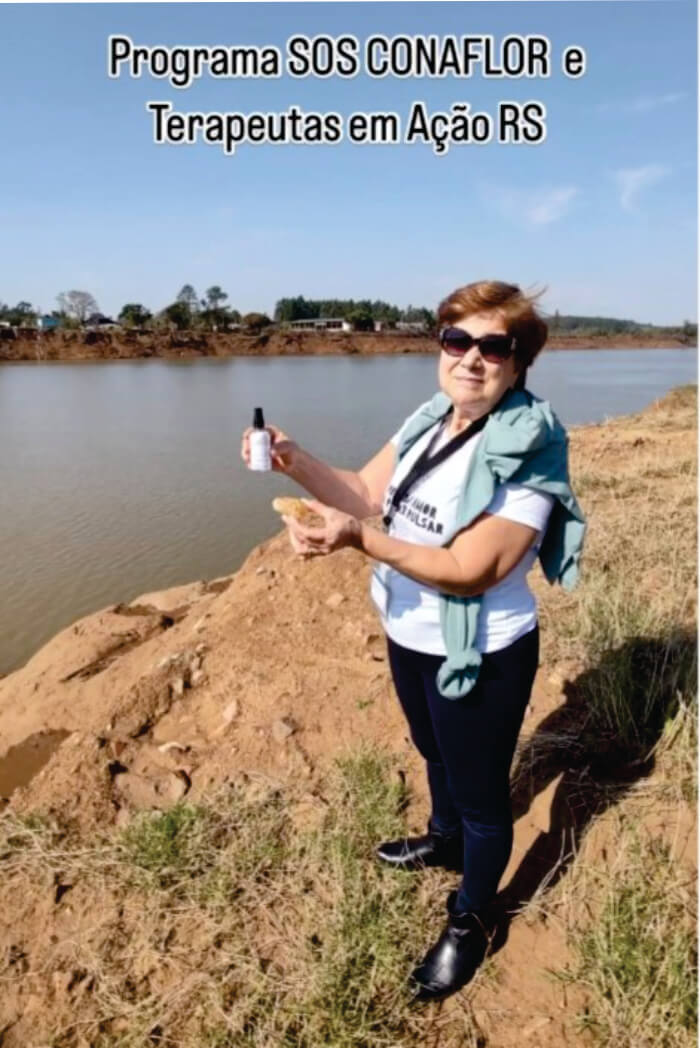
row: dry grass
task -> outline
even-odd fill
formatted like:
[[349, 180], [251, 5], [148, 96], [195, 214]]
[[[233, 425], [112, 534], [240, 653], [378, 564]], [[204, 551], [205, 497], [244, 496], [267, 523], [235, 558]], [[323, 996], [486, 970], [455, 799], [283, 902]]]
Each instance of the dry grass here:
[[622, 1048], [684, 1048], [695, 1043], [697, 969], [694, 856], [677, 861], [677, 827], [694, 824], [697, 790], [696, 499], [696, 387], [683, 387], [662, 400], [652, 413], [606, 423], [597, 440], [574, 443], [572, 457], [574, 484], [589, 522], [582, 586], [570, 595], [544, 593], [541, 599], [551, 624], [546, 658], [573, 667], [566, 689], [568, 705], [557, 721], [521, 744], [521, 775], [525, 777], [558, 755], [559, 765], [579, 777], [570, 797], [585, 813], [568, 837], [572, 850], [560, 857], [568, 871], [551, 885], [544, 882], [521, 911], [563, 925], [577, 962], [553, 975], [585, 989], [588, 1003], [576, 1021], [597, 1044]]
[[[689, 1048], [696, 1043], [697, 1007], [697, 969], [695, 873], [684, 863], [679, 863], [670, 842], [645, 827], [645, 801], [635, 797], [609, 814], [606, 840], [615, 833], [614, 847], [600, 847], [601, 833], [593, 834], [577, 855], [571, 873], [540, 906], [547, 919], [565, 924], [575, 959], [567, 968], [550, 972], [551, 977], [586, 990], [587, 1004], [576, 1017], [577, 1028], [588, 1031], [596, 1044], [628, 1048]], [[669, 839], [673, 837], [673, 812], [668, 813]]]
[[[233, 784], [196, 806], [181, 804], [164, 813], [142, 814], [123, 832], [86, 845], [68, 839], [59, 824], [21, 820], [7, 813], [0, 820], [2, 873], [21, 885], [85, 884], [96, 915], [87, 934], [77, 933], [43, 956], [43, 963], [24, 975], [40, 990], [50, 972], [68, 972], [74, 989], [53, 1017], [51, 1048], [74, 1048], [85, 1043], [100, 1048], [229, 1048], [233, 1046], [357, 1047], [432, 1044], [430, 1011], [411, 1009], [406, 977], [427, 930], [435, 931], [432, 900], [420, 899], [418, 880], [381, 866], [371, 859], [377, 841], [403, 832], [404, 790], [387, 757], [365, 751], [338, 761], [326, 787], [324, 809], [316, 827], [296, 830], [291, 815], [296, 793]], [[477, 1048], [479, 1041], [467, 1009], [441, 1026], [440, 1045]], [[9, 965], [0, 970], [0, 982], [11, 983], [14, 973]], [[87, 990], [76, 1002], [74, 988], [79, 983]]]

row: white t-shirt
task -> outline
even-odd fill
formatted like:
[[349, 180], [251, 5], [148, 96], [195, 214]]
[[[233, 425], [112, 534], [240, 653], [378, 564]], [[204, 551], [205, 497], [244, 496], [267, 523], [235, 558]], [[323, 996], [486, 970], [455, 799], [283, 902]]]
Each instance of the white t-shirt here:
[[[536, 602], [525, 578], [535, 562], [555, 497], [515, 483], [500, 483], [486, 512], [528, 525], [538, 530], [532, 546], [511, 572], [499, 583], [483, 593], [475, 648], [483, 653], [500, 650], [534, 628], [537, 622]], [[445, 544], [455, 531], [457, 506], [464, 484], [465, 474], [476, 447], [483, 434], [483, 429], [433, 470], [423, 475], [409, 491], [395, 512], [389, 531], [391, 536], [416, 544], [439, 547]], [[440, 624], [438, 590], [404, 575], [383, 562], [376, 562], [372, 573], [371, 596], [386, 632], [397, 644], [410, 649], [432, 654], [446, 655]], [[440, 434], [432, 448], [432, 455], [449, 440], [448, 423], [439, 422], [417, 439], [398, 464], [385, 494], [383, 513], [388, 511], [392, 494], [440, 428]], [[398, 445], [403, 426], [390, 440]]]

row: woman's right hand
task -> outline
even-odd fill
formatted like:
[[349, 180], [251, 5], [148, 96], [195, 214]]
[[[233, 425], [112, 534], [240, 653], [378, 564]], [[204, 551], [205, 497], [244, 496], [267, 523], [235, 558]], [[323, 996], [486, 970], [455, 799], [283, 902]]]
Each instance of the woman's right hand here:
[[[266, 425], [265, 428], [270, 435], [271, 444], [270, 449], [271, 464], [273, 470], [288, 475], [292, 475], [299, 453], [299, 446], [293, 441], [279, 428], [273, 425]], [[244, 432], [242, 437], [241, 456], [247, 467], [250, 463], [250, 436], [254, 431], [253, 427], [248, 427]]]

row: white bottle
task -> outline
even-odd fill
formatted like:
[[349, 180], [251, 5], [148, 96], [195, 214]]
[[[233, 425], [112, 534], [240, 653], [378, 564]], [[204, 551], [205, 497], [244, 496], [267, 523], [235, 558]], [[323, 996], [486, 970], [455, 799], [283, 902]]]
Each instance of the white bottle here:
[[270, 453], [270, 434], [265, 428], [262, 407], [254, 408], [253, 431], [250, 435], [249, 442], [250, 454], [249, 469], [259, 471], [270, 471], [272, 467]]

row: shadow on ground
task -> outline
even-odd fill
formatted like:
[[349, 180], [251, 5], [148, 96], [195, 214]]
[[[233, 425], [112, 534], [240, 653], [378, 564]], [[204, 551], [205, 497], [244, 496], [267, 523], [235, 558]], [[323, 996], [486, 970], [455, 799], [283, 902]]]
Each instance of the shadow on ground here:
[[[491, 947], [494, 953], [506, 943], [510, 924], [517, 911], [529, 902], [538, 890], [549, 891], [566, 874], [588, 825], [611, 807], [617, 804], [637, 781], [650, 775], [655, 765], [654, 748], [662, 734], [666, 720], [678, 711], [679, 695], [687, 692], [696, 674], [696, 636], [686, 631], [672, 637], [632, 638], [619, 648], [605, 652], [595, 667], [584, 672], [565, 686], [566, 703], [544, 719], [519, 751], [510, 781], [514, 820], [526, 815], [533, 801], [553, 780], [562, 775], [551, 804], [549, 832], [540, 832], [507, 885], [499, 894], [495, 903], [498, 927]], [[631, 710], [640, 712], [639, 721], [626, 738], [614, 735], [594, 713], [593, 697], [607, 694], [615, 682], [624, 683]]]

